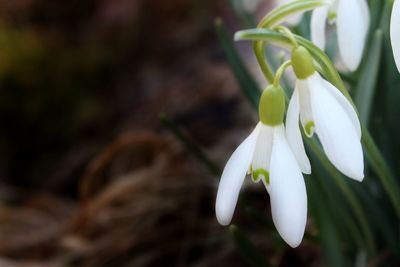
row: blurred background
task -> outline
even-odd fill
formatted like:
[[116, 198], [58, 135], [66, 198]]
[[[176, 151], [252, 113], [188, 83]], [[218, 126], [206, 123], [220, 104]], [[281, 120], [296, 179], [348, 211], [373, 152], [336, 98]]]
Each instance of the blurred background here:
[[[328, 217], [323, 222], [324, 229], [316, 229], [313, 218], [309, 219], [305, 238], [299, 249], [291, 249], [281, 240], [271, 221], [268, 195], [262, 186], [245, 185], [233, 222], [239, 227], [219, 227], [214, 214], [214, 204], [220, 171], [231, 153], [257, 122], [257, 114], [240, 89], [229, 63], [229, 44], [220, 43], [221, 34], [231, 40], [234, 32], [254, 24], [249, 12], [255, 10], [259, 18], [271, 7], [273, 1], [241, 0], [198, 1], [194, 0], [73, 0], [63, 1], [41, 0], [0, 0], [0, 267], [110, 266], [197, 266], [327, 266], [319, 235], [322, 230], [330, 236], [322, 246], [336, 252], [335, 246], [350, 251], [350, 259], [364, 264], [364, 253], [358, 254], [349, 244], [335, 243], [334, 226]], [[236, 46], [252, 75], [263, 84], [248, 42]], [[390, 257], [391, 251], [383, 248], [367, 266], [378, 266]], [[215, 28], [215, 17], [220, 17], [225, 23], [218, 36]], [[332, 254], [331, 261], [342, 267], [338, 255]], [[339, 225], [342, 213], [336, 212]]]
[[[223, 166], [228, 156], [253, 125], [256, 115], [241, 95], [228, 65], [214, 29], [214, 18], [219, 15], [226, 19], [232, 32], [240, 27], [228, 1], [222, 1], [76, 0], [62, 1], [40, 0], [0, 0], [0, 266], [245, 266], [225, 228], [219, 226], [214, 215], [214, 202], [218, 177], [193, 156], [183, 144], [159, 121], [161, 112], [181, 128], [192, 141], [201, 146], [217, 166]], [[270, 253], [281, 266], [286, 259], [282, 254], [295, 253], [300, 260], [318, 261], [318, 248], [305, 248], [307, 253], [296, 253], [286, 248], [278, 254]], [[268, 212], [268, 198], [263, 188], [256, 187], [254, 197], [262, 212]], [[267, 255], [272, 244], [271, 235], [280, 240], [275, 232], [255, 236]]]

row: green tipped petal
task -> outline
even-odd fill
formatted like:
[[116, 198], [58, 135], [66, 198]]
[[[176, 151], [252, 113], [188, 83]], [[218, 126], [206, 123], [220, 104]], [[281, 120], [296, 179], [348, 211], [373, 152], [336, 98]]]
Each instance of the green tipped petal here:
[[307, 137], [311, 137], [313, 134], [314, 129], [315, 127], [315, 123], [312, 121], [310, 121], [305, 125], [304, 130], [305, 128], [305, 132], [307, 136]]
[[270, 182], [269, 173], [267, 170], [260, 168], [261, 169], [254, 170], [252, 173], [252, 179], [254, 182], [258, 182], [262, 179], [264, 179], [265, 182], [268, 186]]

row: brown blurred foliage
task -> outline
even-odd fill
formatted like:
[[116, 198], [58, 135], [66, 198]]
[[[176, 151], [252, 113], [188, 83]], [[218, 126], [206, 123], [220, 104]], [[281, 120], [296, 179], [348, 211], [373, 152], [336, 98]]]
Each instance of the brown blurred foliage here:
[[[72, 0], [66, 1], [36, 0], [0, 1], [0, 116], [2, 124], [0, 134], [0, 266], [244, 266], [224, 228], [216, 224], [213, 205], [217, 181], [158, 121], [159, 112], [163, 111], [184, 128], [189, 136], [203, 147], [213, 160], [222, 164], [252, 123], [250, 107], [239, 96], [237, 86], [214, 35], [213, 20], [215, 15], [233, 17], [224, 1], [217, 1]], [[276, 237], [267, 238], [248, 221], [250, 234], [277, 266], [290, 266], [294, 263], [318, 262], [319, 252], [312, 246], [298, 254], [286, 249], [277, 252], [270, 248]], [[265, 212], [267, 200], [263, 191], [250, 189], [251, 195], [266, 201], [257, 205]]]

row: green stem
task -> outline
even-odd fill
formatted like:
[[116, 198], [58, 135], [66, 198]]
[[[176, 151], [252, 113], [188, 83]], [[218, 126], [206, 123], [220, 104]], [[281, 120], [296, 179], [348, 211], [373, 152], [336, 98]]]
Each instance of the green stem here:
[[274, 30], [280, 31], [281, 32], [287, 35], [287, 36], [292, 44], [293, 49], [294, 48], [298, 47], [298, 44], [293, 33], [286, 27], [281, 25], [277, 25], [279, 26], [274, 27]]
[[253, 47], [254, 53], [263, 74], [269, 83], [272, 83], [274, 79], [273, 70], [272, 72], [271, 68], [266, 60], [265, 55], [264, 43], [261, 41], [257, 41], [253, 43]]
[[288, 60], [281, 65], [276, 72], [275, 77], [273, 83], [275, 87], [280, 87], [280, 81], [283, 74], [288, 67], [292, 65], [291, 60]]
[[[302, 1], [293, 1], [289, 3], [283, 5], [273, 10], [269, 13], [262, 19], [258, 25], [258, 28], [266, 28], [271, 27], [283, 20], [288, 16], [301, 12], [307, 11], [326, 4], [323, 0], [304, 0]], [[273, 72], [271, 68], [265, 58], [265, 49], [264, 51], [265, 44], [261, 41], [255, 41], [253, 45], [254, 52], [262, 72], [265, 77], [269, 83], [273, 83]]]

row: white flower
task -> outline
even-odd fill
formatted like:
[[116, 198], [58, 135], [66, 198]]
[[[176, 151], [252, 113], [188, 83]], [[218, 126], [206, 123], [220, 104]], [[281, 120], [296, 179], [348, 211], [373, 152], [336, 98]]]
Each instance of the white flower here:
[[305, 79], [298, 79], [296, 82], [296, 87], [291, 98], [288, 109], [286, 122], [287, 128], [286, 130], [288, 141], [304, 173], [310, 171], [310, 165], [305, 152], [299, 127], [299, 118], [306, 134], [309, 137], [316, 133], [328, 158], [336, 168], [349, 177], [361, 182], [364, 177], [363, 171], [364, 167], [362, 146], [360, 141], [361, 137], [361, 129], [357, 114], [353, 107], [345, 97], [341, 94], [337, 88], [324, 79], [316, 72]]
[[317, 8], [313, 11], [311, 21], [311, 38], [314, 44], [323, 50], [325, 49], [325, 35], [326, 21], [328, 20], [332, 21], [336, 18], [337, 30], [337, 34], [340, 54], [344, 64], [350, 71], [355, 71], [358, 67], [361, 61], [369, 28], [370, 20], [370, 16], [368, 6], [366, 0], [335, 0], [331, 1], [327, 1], [327, 6]]
[[395, 61], [399, 72], [400, 72], [400, 0], [395, 0], [392, 11], [391, 18], [390, 29], [390, 33], [391, 43]]
[[304, 182], [301, 171], [291, 150], [286, 140], [284, 127], [283, 124], [275, 126], [269, 126], [259, 122], [255, 129], [239, 147], [234, 152], [228, 161], [225, 167], [219, 184], [216, 202], [216, 214], [218, 222], [222, 225], [228, 225], [231, 221], [238, 198], [241, 187], [248, 171], [252, 172], [252, 177], [255, 182], [262, 181], [270, 195], [272, 216], [275, 226], [282, 237], [291, 247], [297, 247], [300, 243], [303, 237], [307, 218], [307, 196]]

